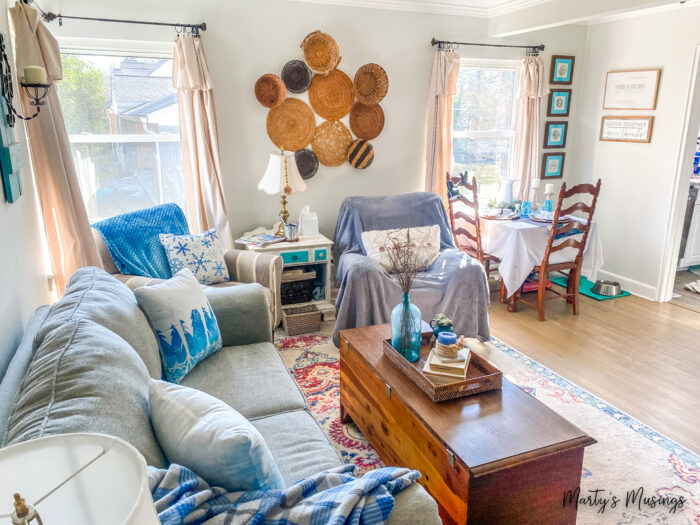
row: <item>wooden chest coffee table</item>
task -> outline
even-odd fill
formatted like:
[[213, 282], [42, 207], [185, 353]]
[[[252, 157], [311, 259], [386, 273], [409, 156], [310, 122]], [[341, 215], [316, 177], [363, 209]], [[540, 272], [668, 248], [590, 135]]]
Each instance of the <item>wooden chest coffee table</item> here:
[[341, 331], [340, 369], [341, 418], [353, 420], [386, 464], [408, 467], [422, 472], [421, 483], [437, 501], [443, 522], [453, 524], [575, 524], [576, 506], [563, 506], [564, 492], [579, 487], [584, 449], [595, 440], [504, 378], [503, 389], [435, 404], [383, 355], [382, 341], [390, 337], [389, 324]]

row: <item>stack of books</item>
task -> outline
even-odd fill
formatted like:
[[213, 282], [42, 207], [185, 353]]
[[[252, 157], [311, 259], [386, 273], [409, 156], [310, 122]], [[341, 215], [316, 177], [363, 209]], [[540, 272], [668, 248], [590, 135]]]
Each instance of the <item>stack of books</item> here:
[[429, 354], [422, 372], [435, 384], [446, 384], [464, 380], [466, 376], [471, 354], [469, 348], [463, 348], [458, 353], [457, 357], [452, 359], [441, 358], [433, 349]]
[[240, 245], [254, 247], [262, 247], [272, 244], [286, 241], [285, 237], [277, 237], [274, 235], [266, 234], [261, 235], [257, 235], [246, 237], [242, 237], [235, 240], [235, 243]]

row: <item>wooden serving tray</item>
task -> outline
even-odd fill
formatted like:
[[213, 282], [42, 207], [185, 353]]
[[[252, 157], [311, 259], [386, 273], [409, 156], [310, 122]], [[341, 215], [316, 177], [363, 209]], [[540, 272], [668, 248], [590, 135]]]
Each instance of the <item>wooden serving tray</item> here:
[[383, 346], [384, 355], [389, 359], [434, 402], [441, 402], [502, 388], [502, 372], [475, 352], [471, 353], [466, 379], [447, 384], [435, 385], [422, 371], [431, 349], [429, 345], [422, 345], [420, 359], [414, 363], [409, 362], [395, 349], [391, 345], [391, 339], [385, 339]]

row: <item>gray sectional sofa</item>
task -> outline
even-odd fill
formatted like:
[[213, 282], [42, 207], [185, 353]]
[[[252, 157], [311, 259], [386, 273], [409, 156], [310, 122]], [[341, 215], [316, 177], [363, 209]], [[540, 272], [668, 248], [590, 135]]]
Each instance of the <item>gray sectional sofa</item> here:
[[[141, 451], [149, 464], [161, 467], [168, 463], [153, 434], [148, 414], [148, 377], [161, 378], [161, 366], [157, 341], [131, 290], [124, 284], [99, 268], [82, 268], [73, 275], [61, 300], [52, 305], [39, 308], [27, 327], [23, 340], [11, 360], [7, 370], [0, 370], [0, 445], [4, 446], [49, 435], [73, 432], [94, 432], [115, 435], [131, 443]], [[309, 411], [302, 394], [286, 368], [272, 340], [270, 328], [270, 310], [263, 287], [256, 283], [232, 287], [205, 290], [220, 325], [224, 348], [200, 363], [187, 375], [181, 384], [201, 390], [226, 402], [251, 420], [265, 439], [287, 484], [343, 463]], [[398, 494], [389, 524], [440, 524], [436, 503], [419, 484]]]

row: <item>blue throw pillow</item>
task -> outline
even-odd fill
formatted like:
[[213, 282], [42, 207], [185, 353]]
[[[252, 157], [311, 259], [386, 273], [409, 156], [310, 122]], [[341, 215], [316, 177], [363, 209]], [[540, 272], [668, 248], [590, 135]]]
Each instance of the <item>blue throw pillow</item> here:
[[171, 271], [173, 275], [184, 268], [189, 268], [200, 284], [210, 285], [229, 280], [229, 273], [224, 258], [218, 235], [215, 229], [211, 229], [206, 232], [199, 234], [178, 235], [168, 234], [161, 234], [159, 238], [166, 254]]
[[196, 364], [222, 348], [222, 341], [218, 324], [211, 306], [206, 297], [202, 288], [189, 269], [183, 269], [170, 279], [156, 285], [140, 287], [134, 290], [139, 305], [147, 317], [158, 339], [163, 369], [165, 378], [170, 382], [179, 383]]

